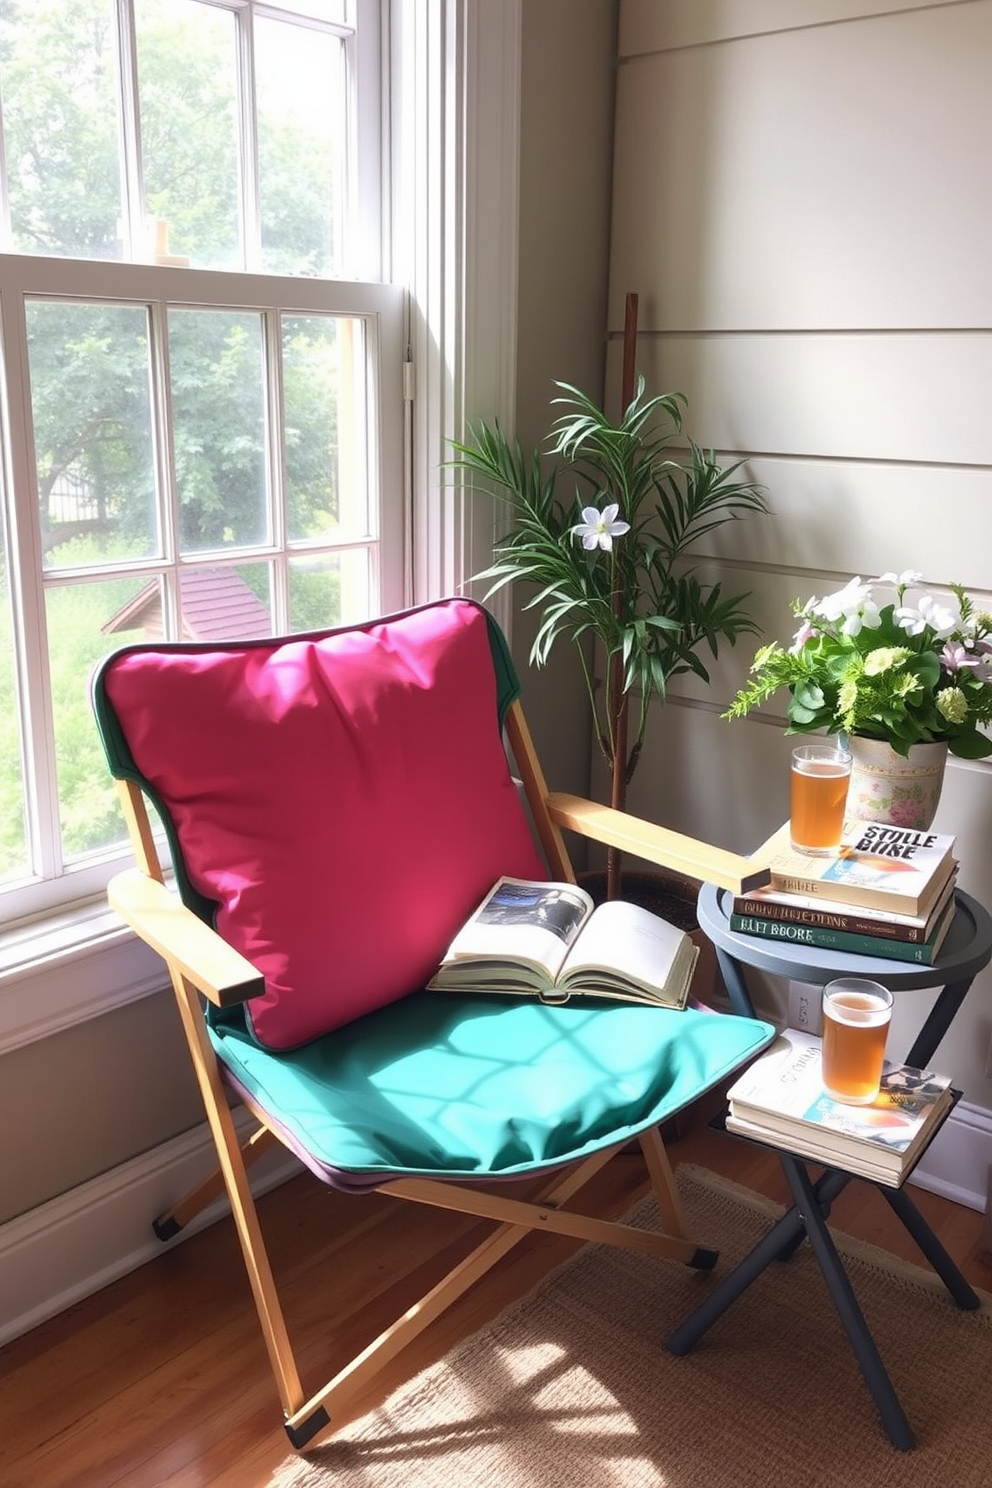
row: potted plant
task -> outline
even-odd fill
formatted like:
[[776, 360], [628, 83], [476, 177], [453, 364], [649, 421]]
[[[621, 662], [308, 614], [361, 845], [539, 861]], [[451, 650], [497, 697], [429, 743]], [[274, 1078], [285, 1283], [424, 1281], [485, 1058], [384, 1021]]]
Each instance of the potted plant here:
[[787, 733], [828, 732], [842, 735], [855, 758], [848, 800], [849, 815], [927, 828], [937, 807], [947, 753], [976, 760], [992, 754], [992, 739], [983, 730], [992, 720], [992, 614], [977, 609], [960, 584], [951, 584], [952, 604], [921, 588], [922, 573], [908, 571], [884, 574], [871, 584], [854, 577], [843, 589], [824, 598], [792, 603], [801, 624], [788, 650], [774, 642], [757, 650], [747, 683], [724, 717], [741, 717], [784, 688], [789, 693]]
[[[574, 643], [580, 660], [596, 739], [611, 775], [611, 806], [624, 810], [628, 786], [641, 755], [652, 698], [664, 701], [671, 677], [688, 672], [710, 680], [700, 649], [716, 657], [719, 643], [758, 629], [743, 607], [747, 594], [726, 595], [719, 583], [703, 583], [689, 555], [694, 544], [721, 525], [767, 507], [758, 485], [739, 475], [743, 461], [722, 469], [715, 456], [690, 440], [688, 458], [673, 459], [669, 446], [682, 427], [682, 394], [647, 395], [642, 377], [618, 422], [612, 421], [585, 393], [559, 382], [561, 412], [548, 435], [549, 470], [536, 450], [529, 459], [498, 425], [482, 422], [471, 428], [469, 442], [456, 444], [453, 465], [500, 497], [508, 509], [510, 527], [494, 546], [494, 563], [475, 578], [491, 582], [486, 598], [519, 578], [537, 586], [524, 607], [542, 612], [529, 660], [540, 668], [562, 637]], [[599, 644], [605, 665], [603, 688], [596, 686], [595, 662], [586, 643], [591, 637]], [[619, 890], [620, 856], [611, 850], [608, 870], [610, 898]]]

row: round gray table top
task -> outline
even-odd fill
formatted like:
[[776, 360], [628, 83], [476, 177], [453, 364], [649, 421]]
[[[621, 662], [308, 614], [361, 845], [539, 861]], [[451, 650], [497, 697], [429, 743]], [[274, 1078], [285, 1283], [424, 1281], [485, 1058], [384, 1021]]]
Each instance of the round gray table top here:
[[729, 920], [735, 897], [728, 891], [705, 884], [698, 895], [697, 913], [699, 924], [714, 945], [741, 964], [796, 981], [818, 984], [846, 975], [870, 978], [894, 990], [951, 985], [970, 980], [992, 960], [992, 918], [982, 905], [961, 890], [955, 890], [956, 916], [933, 966], [865, 956], [743, 934], [731, 929]]

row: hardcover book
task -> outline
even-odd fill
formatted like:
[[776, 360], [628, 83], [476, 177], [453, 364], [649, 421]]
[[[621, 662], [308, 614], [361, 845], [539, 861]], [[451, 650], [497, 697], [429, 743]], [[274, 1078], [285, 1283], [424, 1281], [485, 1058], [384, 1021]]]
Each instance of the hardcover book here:
[[859, 821], [846, 824], [839, 853], [834, 857], [800, 854], [791, 848], [787, 822], [754, 855], [771, 866], [771, 889], [843, 904], [927, 916], [945, 888], [956, 866], [953, 856], [954, 837], [879, 823]]
[[763, 889], [736, 896], [732, 906], [732, 915], [745, 915], [764, 920], [776, 920], [799, 925], [908, 942], [925, 942], [930, 940], [956, 886], [957, 868], [956, 863], [932, 909], [921, 916], [876, 909], [863, 909], [826, 900], [821, 897], [793, 894], [771, 889]]
[[452, 941], [437, 973], [428, 984], [428, 989], [536, 995], [546, 1002], [561, 1003], [576, 995], [611, 998], [677, 1008], [685, 1007], [699, 950], [688, 934], [642, 907], [618, 899], [595, 906], [591, 896], [577, 885], [502, 877]]
[[922, 965], [934, 965], [955, 916], [956, 905], [946, 902], [927, 941], [909, 941], [890, 937], [831, 928], [821, 925], [761, 918], [746, 914], [731, 913], [730, 928], [739, 933], [805, 946]]
[[871, 1105], [855, 1106], [835, 1101], [822, 1090], [821, 1040], [788, 1028], [729, 1089], [728, 1129], [768, 1142], [816, 1162], [835, 1166], [897, 1186], [910, 1169], [955, 1101], [949, 1078], [905, 1065], [886, 1065], [877, 1099]]

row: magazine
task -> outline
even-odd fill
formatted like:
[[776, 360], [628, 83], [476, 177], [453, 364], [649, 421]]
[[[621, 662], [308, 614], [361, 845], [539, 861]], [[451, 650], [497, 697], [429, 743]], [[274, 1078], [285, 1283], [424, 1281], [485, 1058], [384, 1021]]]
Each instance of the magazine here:
[[930, 1140], [930, 1136], [941, 1124], [943, 1112], [938, 1114], [912, 1152], [900, 1158], [895, 1166], [891, 1160], [883, 1160], [867, 1148], [862, 1152], [841, 1155], [832, 1147], [804, 1135], [794, 1135], [776, 1132], [730, 1112], [725, 1121], [727, 1131], [788, 1153], [807, 1162], [826, 1168], [832, 1167], [884, 1186], [897, 1188], [903, 1183]]
[[688, 934], [647, 910], [620, 899], [596, 905], [589, 894], [578, 885], [501, 877], [454, 939], [428, 989], [533, 994], [548, 1002], [561, 1003], [576, 995], [613, 998], [677, 1008], [685, 1007], [699, 950]]
[[955, 1101], [949, 1077], [903, 1065], [886, 1064], [878, 1096], [872, 1104], [859, 1106], [835, 1101], [822, 1090], [821, 1039], [787, 1028], [729, 1089], [728, 1129], [752, 1136], [826, 1164], [898, 1184], [908, 1172]]
[[802, 854], [791, 849], [788, 822], [755, 853], [756, 859], [771, 866], [770, 889], [844, 904], [914, 915], [928, 914], [942, 894], [956, 866], [952, 855], [955, 837], [873, 822], [851, 821], [845, 827], [839, 851], [835, 857]]

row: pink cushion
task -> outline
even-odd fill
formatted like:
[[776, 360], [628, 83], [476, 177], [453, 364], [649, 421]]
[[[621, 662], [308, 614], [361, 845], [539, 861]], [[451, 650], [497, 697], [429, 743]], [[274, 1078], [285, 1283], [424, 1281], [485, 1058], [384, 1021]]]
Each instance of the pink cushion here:
[[210, 649], [124, 652], [107, 673], [106, 688], [136, 763], [172, 814], [192, 886], [217, 905], [216, 928], [264, 974], [267, 992], [247, 1005], [255, 1037], [271, 1048], [291, 1048], [423, 986], [456, 930], [501, 873], [546, 878], [508, 769], [498, 725], [496, 690], [484, 611], [469, 602], [453, 599], [362, 628], [328, 635]]

